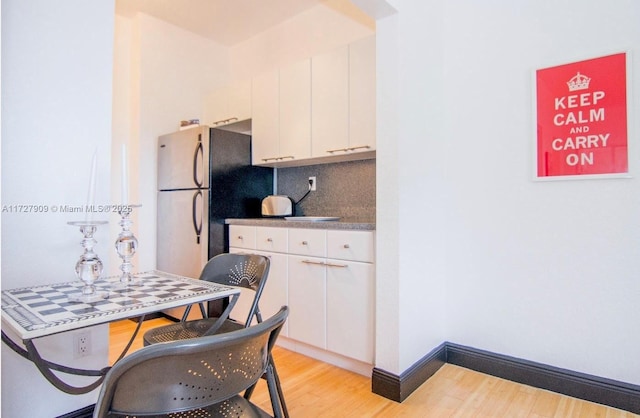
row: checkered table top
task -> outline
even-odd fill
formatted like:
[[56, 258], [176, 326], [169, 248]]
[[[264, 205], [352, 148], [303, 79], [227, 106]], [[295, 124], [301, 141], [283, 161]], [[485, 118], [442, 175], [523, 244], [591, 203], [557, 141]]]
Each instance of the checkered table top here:
[[151, 271], [137, 274], [142, 285], [123, 288], [119, 288], [119, 279], [115, 277], [100, 279], [94, 284], [98, 291], [108, 291], [108, 298], [89, 303], [71, 302], [68, 296], [80, 294], [85, 283], [78, 281], [6, 290], [1, 291], [1, 311], [3, 329], [6, 325], [24, 340], [138, 316], [167, 309], [230, 296], [240, 292], [235, 288], [158, 271]]

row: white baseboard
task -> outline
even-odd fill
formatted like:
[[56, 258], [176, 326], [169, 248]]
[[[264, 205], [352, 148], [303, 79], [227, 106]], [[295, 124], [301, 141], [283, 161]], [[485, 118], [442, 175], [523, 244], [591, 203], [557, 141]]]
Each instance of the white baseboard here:
[[369, 364], [312, 346], [279, 335], [276, 345], [288, 350], [298, 353], [352, 372], [368, 377], [372, 377], [373, 365]]

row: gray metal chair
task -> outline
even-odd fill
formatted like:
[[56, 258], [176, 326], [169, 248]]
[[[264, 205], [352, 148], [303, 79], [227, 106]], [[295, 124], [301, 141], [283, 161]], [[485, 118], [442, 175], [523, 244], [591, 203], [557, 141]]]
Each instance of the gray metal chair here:
[[231, 320], [217, 321], [218, 317], [208, 317], [203, 304], [199, 305], [204, 318], [200, 320], [185, 321], [190, 309], [190, 306], [183, 317], [183, 321], [149, 330], [143, 336], [144, 346], [156, 343], [191, 338], [239, 329], [250, 325], [254, 318], [258, 322], [262, 321], [259, 305], [259, 300], [267, 280], [270, 266], [270, 259], [264, 256], [252, 254], [237, 254], [223, 253], [212, 258], [205, 266], [199, 279], [224, 285], [242, 287], [254, 291], [254, 297], [245, 323], [240, 323]]
[[[269, 360], [271, 351], [288, 314], [288, 308], [284, 305], [276, 315], [254, 326], [222, 334], [153, 345], [145, 347], [117, 362], [108, 372], [99, 394], [93, 416], [97, 418], [129, 416], [178, 417], [265, 417], [271, 416], [239, 394], [256, 383], [265, 374], [269, 388], [276, 389], [272, 365]], [[275, 418], [282, 415], [272, 394], [272, 404], [276, 406]]]
[[[259, 306], [259, 301], [267, 281], [270, 265], [269, 258], [261, 255], [251, 254], [236, 254], [224, 253], [213, 257], [205, 266], [199, 279], [226, 285], [243, 287], [254, 291], [254, 297], [246, 319], [245, 323], [240, 323], [230, 319], [221, 322], [215, 317], [189, 321], [185, 321], [188, 310], [183, 317], [183, 321], [149, 330], [143, 336], [144, 345], [146, 346], [158, 343], [186, 339], [235, 331], [251, 325], [254, 320], [258, 323], [263, 322]], [[280, 407], [285, 418], [289, 416], [279, 377], [271, 354], [269, 360], [272, 367], [275, 383], [275, 389], [269, 388], [271, 396], [276, 392]], [[255, 385], [247, 390], [245, 396], [248, 400], [255, 389]], [[204, 316], [206, 316], [204, 307], [201, 303], [200, 308]], [[277, 405], [273, 405], [274, 411]]]

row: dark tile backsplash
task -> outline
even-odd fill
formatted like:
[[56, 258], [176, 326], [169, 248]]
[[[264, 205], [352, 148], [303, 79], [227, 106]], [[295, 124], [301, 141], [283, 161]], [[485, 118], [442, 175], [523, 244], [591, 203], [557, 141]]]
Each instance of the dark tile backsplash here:
[[287, 168], [278, 168], [277, 173], [277, 193], [289, 196], [296, 202], [304, 196], [308, 189], [308, 178], [315, 175], [317, 182], [317, 190], [312, 192], [296, 206], [295, 212], [296, 216], [336, 216], [347, 222], [375, 222], [375, 212], [376, 168], [375, 159]]

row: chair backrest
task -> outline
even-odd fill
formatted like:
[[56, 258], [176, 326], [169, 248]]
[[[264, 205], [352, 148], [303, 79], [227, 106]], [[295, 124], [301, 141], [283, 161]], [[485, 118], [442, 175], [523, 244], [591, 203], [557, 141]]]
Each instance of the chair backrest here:
[[259, 300], [261, 296], [269, 274], [270, 262], [269, 258], [261, 255], [252, 254], [224, 253], [215, 256], [209, 260], [201, 272], [200, 279], [225, 285], [237, 286], [246, 288], [256, 292], [244, 326], [249, 326], [255, 316], [258, 323], [262, 321], [261, 313], [259, 307]]
[[206, 407], [229, 399], [255, 384], [265, 371], [272, 348], [288, 315], [288, 308], [284, 305], [277, 314], [261, 323], [250, 327], [222, 334], [147, 346], [118, 361], [107, 374], [103, 383], [94, 412], [94, 417], [104, 417], [121, 414], [130, 416], [156, 414], [166, 414]]

